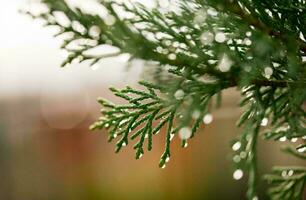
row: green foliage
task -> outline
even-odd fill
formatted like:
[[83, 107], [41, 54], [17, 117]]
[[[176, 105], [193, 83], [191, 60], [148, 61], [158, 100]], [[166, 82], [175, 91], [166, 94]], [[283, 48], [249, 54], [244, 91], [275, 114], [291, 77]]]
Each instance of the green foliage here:
[[[99, 99], [102, 109], [102, 116], [90, 129], [108, 129], [110, 142], [118, 138], [116, 153], [133, 140], [138, 140], [134, 146], [137, 160], [143, 155], [146, 149], [150, 151], [153, 146], [153, 138], [164, 126], [166, 130], [165, 149], [160, 161], [160, 167], [164, 167], [170, 156], [170, 146], [172, 137], [177, 134], [182, 138], [182, 146], [186, 147], [188, 139], [192, 138], [201, 124], [203, 118], [209, 116], [213, 104], [220, 106], [222, 91], [227, 88], [235, 87], [241, 91], [242, 100], [240, 104], [244, 111], [236, 125], [244, 127], [243, 133], [233, 142], [234, 158], [237, 169], [246, 169], [249, 175], [249, 189], [247, 195], [250, 200], [257, 199], [257, 139], [262, 132], [263, 139], [281, 141], [299, 141], [299, 147], [284, 147], [284, 151], [305, 160], [305, 142], [306, 132], [305, 125], [306, 73], [305, 69], [306, 47], [305, 39], [306, 33], [306, 0], [289, 1], [285, 0], [232, 0], [180, 0], [170, 3], [171, 7], [163, 8], [157, 2], [155, 7], [149, 8], [139, 3], [127, 1], [99, 1], [99, 5], [107, 12], [103, 17], [70, 6], [63, 0], [42, 0], [42, 5], [47, 6], [48, 11], [37, 15], [28, 12], [32, 17], [44, 19], [46, 26], [55, 26], [59, 28], [58, 36], [62, 37], [64, 41], [61, 47], [69, 53], [68, 58], [63, 62], [63, 66], [75, 61], [81, 62], [86, 61], [92, 66], [105, 57], [113, 57], [123, 54], [129, 54], [130, 60], [139, 59], [156, 63], [153, 71], [157, 76], [147, 78], [151, 80], [140, 82], [141, 89], [125, 88], [121, 90], [112, 88], [112, 93], [128, 102], [122, 105], [115, 105], [103, 99]], [[267, 180], [273, 184], [270, 194], [272, 199], [301, 199], [306, 178], [304, 168], [288, 167], [290, 168], [276, 168], [273, 175], [266, 176]], [[117, 48], [115, 53], [95, 55], [90, 51], [102, 45], [110, 45]], [[269, 129], [261, 130], [269, 124]], [[60, 14], [66, 23], [59, 19]]]
[[303, 191], [305, 186], [306, 168], [300, 167], [274, 167], [273, 172], [274, 170], [274, 175], [266, 175], [265, 177], [268, 181], [269, 182], [275, 186], [268, 191], [271, 195], [273, 200], [279, 200], [277, 199], [288, 200], [299, 200], [303, 198]]

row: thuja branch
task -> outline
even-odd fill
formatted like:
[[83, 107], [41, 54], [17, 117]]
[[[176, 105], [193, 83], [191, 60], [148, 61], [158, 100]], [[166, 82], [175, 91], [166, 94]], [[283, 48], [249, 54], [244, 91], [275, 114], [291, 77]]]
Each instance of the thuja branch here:
[[[47, 26], [57, 26], [60, 30], [58, 35], [65, 38], [62, 47], [68, 55], [62, 66], [70, 64], [75, 61], [81, 62], [90, 61], [89, 65], [96, 65], [101, 59], [127, 54], [129, 57], [127, 65], [136, 58], [152, 63], [145, 77], [148, 81], [140, 82], [141, 88], [110, 89], [116, 96], [126, 101], [124, 105], [117, 105], [102, 99], [98, 99], [102, 107], [101, 116], [91, 129], [108, 129], [110, 141], [117, 140], [116, 153], [129, 143], [136, 141], [134, 146], [137, 160], [145, 153], [146, 148], [149, 152], [153, 147], [153, 136], [157, 134], [165, 127], [165, 149], [159, 164], [163, 169], [171, 156], [170, 147], [172, 138], [178, 135], [182, 142], [182, 147], [187, 147], [187, 141], [195, 136], [202, 123], [211, 123], [213, 118], [211, 112], [214, 104], [220, 105], [222, 91], [230, 87], [235, 87], [241, 91], [241, 106], [245, 110], [236, 124], [244, 127], [243, 132], [232, 145], [234, 152], [233, 160], [236, 166], [233, 176], [237, 180], [242, 178], [244, 169], [249, 175], [249, 188], [247, 195], [250, 200], [257, 199], [257, 186], [259, 182], [257, 170], [257, 141], [262, 131], [265, 139], [280, 141], [298, 141], [302, 143], [296, 147], [286, 148], [286, 152], [300, 158], [305, 158], [306, 117], [305, 106], [306, 94], [305, 47], [305, 43], [302, 38], [306, 35], [305, 1], [282, 1], [274, 0], [264, 1], [232, 0], [179, 0], [178, 3], [167, 8], [156, 7], [148, 8], [138, 3], [109, 1], [99, 1], [100, 5], [106, 10], [105, 17], [87, 13], [78, 8], [72, 8], [63, 0], [42, 0], [49, 10], [38, 15], [29, 14], [33, 17], [43, 19]], [[289, 167], [279, 178], [278, 169], [274, 170], [274, 174], [266, 177], [275, 186], [270, 193], [273, 199], [299, 199], [302, 195], [305, 184], [305, 170]], [[102, 45], [115, 47], [116, 51], [112, 53], [93, 55], [88, 52]], [[65, 24], [56, 16], [60, 13], [66, 20]]]
[[[274, 36], [286, 43], [289, 41], [285, 38], [284, 34], [288, 33], [284, 33], [274, 30], [272, 26], [268, 26], [261, 21], [253, 15], [258, 15], [255, 10], [255, 9], [251, 7], [248, 3], [243, 2], [242, 4], [244, 4], [249, 11], [250, 13], [250, 10], [252, 14], [247, 13], [237, 2], [238, 1], [230, 1], [226, 0], [224, 10], [226, 7], [226, 11], [229, 11], [235, 14], [240, 17], [246, 22], [250, 25], [251, 25], [264, 32], [271, 36]], [[300, 39], [298, 34], [297, 36], [296, 34], [296, 41], [299, 46], [300, 46], [300, 50], [305, 53], [306, 53], [306, 42]]]

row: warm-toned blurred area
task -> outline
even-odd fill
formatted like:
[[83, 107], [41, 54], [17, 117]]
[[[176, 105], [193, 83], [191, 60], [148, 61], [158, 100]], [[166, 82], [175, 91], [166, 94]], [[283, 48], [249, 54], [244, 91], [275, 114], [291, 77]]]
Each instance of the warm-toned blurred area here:
[[[18, 13], [18, 9], [26, 5], [26, 0], [5, 0], [0, 7], [0, 170], [0, 199], [7, 200], [52, 200], [103, 200], [148, 199], [156, 200], [171, 199], [232, 200], [245, 199], [246, 185], [246, 175], [239, 181], [234, 181], [232, 177], [233, 172], [230, 142], [240, 132], [234, 125], [241, 111], [236, 107], [240, 97], [234, 89], [226, 92], [222, 108], [213, 113], [214, 117], [213, 123], [202, 128], [199, 134], [189, 142], [188, 148], [182, 149], [177, 137], [172, 144], [172, 159], [165, 169], [159, 169], [158, 164], [164, 145], [164, 133], [160, 134], [154, 138], [153, 151], [145, 154], [140, 160], [136, 161], [131, 147], [127, 147], [119, 154], [114, 153], [115, 145], [107, 143], [107, 135], [104, 131], [90, 132], [87, 127], [99, 116], [99, 106], [96, 102], [97, 97], [102, 96], [109, 99], [113, 98], [107, 88], [111, 86], [135, 85], [140, 76], [140, 66], [135, 66], [127, 71], [121, 58], [104, 60], [99, 69], [92, 70], [85, 64], [75, 64], [63, 69], [59, 67], [61, 63], [60, 40], [52, 37], [54, 30], [42, 27], [40, 23]], [[279, 145], [271, 146], [271, 142], [261, 142], [259, 154], [259, 173], [269, 172], [271, 165], [298, 164], [298, 161], [279, 153]], [[264, 181], [259, 191], [265, 191]], [[261, 194], [262, 199], [266, 199], [265, 195]], [[79, 1], [84, 3], [88, 0]]]

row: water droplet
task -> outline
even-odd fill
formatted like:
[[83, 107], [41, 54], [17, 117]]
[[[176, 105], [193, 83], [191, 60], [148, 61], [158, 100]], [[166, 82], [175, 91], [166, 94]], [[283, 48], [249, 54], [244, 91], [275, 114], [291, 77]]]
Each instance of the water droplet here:
[[200, 117], [201, 113], [199, 110], [195, 110], [192, 114], [192, 118], [196, 120], [197, 119]]
[[170, 156], [167, 156], [166, 160], [165, 158], [165, 162], [169, 162], [170, 160]]
[[236, 180], [240, 180], [243, 176], [243, 171], [240, 169], [236, 169], [238, 170], [235, 170], [233, 174], [233, 178]]
[[259, 197], [255, 196], [251, 199], [254, 200], [258, 200], [258, 198]]
[[100, 68], [100, 64], [98, 63], [97, 63], [91, 66], [92, 71], [93, 69], [94, 71], [99, 69]]
[[165, 164], [161, 167], [163, 169], [167, 166]]
[[169, 52], [169, 50], [167, 49], [163, 49], [162, 52], [164, 54], [168, 54]]
[[206, 11], [203, 9], [202, 9], [198, 11], [195, 16], [194, 21], [196, 24], [202, 24], [206, 21], [207, 15]]
[[236, 155], [233, 157], [233, 161], [236, 163], [239, 163], [241, 160], [240, 156]]
[[286, 136], [282, 136], [284, 137], [279, 138], [280, 143], [281, 142], [285, 142], [287, 140]]
[[261, 126], [267, 126], [268, 124], [268, 118], [263, 118], [261, 122]]
[[249, 31], [247, 33], [246, 31], [246, 36], [249, 37], [253, 34], [251, 33], [253, 32]]
[[242, 159], [246, 158], [247, 155], [243, 150], [240, 154], [240, 156]]
[[203, 119], [204, 124], [208, 124], [212, 123], [213, 119], [213, 116], [210, 114], [206, 114]]
[[287, 177], [288, 175], [286, 170], [283, 170], [281, 174], [282, 177]]
[[97, 26], [92, 26], [89, 30], [89, 35], [94, 38], [100, 37], [99, 36], [101, 32], [100, 28]]
[[241, 142], [237, 141], [232, 147], [233, 150], [235, 151], [239, 150], [241, 146]]
[[273, 69], [270, 67], [266, 67], [264, 70], [264, 75], [266, 78], [270, 78], [273, 74]]
[[117, 134], [115, 134], [114, 133], [113, 138], [117, 138]]
[[298, 138], [292, 138], [291, 141], [292, 142], [294, 143], [298, 141]]
[[233, 63], [231, 59], [225, 54], [224, 53], [220, 60], [217, 66], [218, 69], [222, 72], [228, 72], [230, 70]]
[[145, 135], [146, 140], [149, 136], [148, 134], [145, 134]]
[[205, 32], [201, 34], [200, 39], [201, 43], [204, 45], [209, 45], [213, 42], [214, 38], [214, 34], [210, 32]]
[[122, 145], [124, 147], [127, 145], [126, 142], [123, 142]]
[[143, 157], [143, 154], [141, 153], [138, 158], [139, 158], [139, 159]]
[[301, 149], [300, 147], [297, 151], [300, 153], [304, 153], [306, 151], [306, 147], [302, 147]]
[[243, 41], [245, 45], [250, 46], [252, 43], [252, 41], [248, 38], [247, 38]]
[[114, 16], [110, 15], [106, 16], [106, 18], [104, 20], [105, 24], [109, 26], [111, 26], [115, 24], [116, 20], [116, 18]]
[[188, 127], [184, 127], [180, 129], [179, 132], [179, 137], [183, 140], [189, 139], [191, 136], [192, 132], [190, 128]]
[[288, 172], [288, 176], [292, 176], [294, 173], [294, 171], [293, 170], [289, 170]]
[[249, 66], [245, 66], [244, 69], [246, 72], [250, 72], [252, 68]]
[[222, 43], [226, 41], [226, 37], [225, 33], [221, 32], [218, 32], [215, 36], [215, 41], [219, 43]]
[[188, 143], [186, 142], [185, 141], [183, 148], [187, 148], [188, 147]]
[[159, 46], [159, 47], [156, 48], [156, 50], [158, 53], [162, 53], [163, 52], [163, 48]]
[[174, 139], [175, 134], [172, 134], [171, 132], [170, 137], [170, 141], [172, 141], [173, 137]]
[[179, 100], [183, 99], [185, 94], [183, 90], [177, 90], [174, 95], [174, 97], [178, 100]]
[[207, 14], [211, 16], [217, 16], [218, 14], [219, 13], [215, 10], [217, 9], [211, 8], [210, 7], [207, 11]]
[[165, 40], [164, 43], [166, 46], [170, 46], [171, 45], [171, 41], [169, 40]]
[[176, 54], [171, 53], [171, 54], [168, 55], [168, 58], [171, 60], [175, 60], [176, 58]]
[[176, 41], [174, 42], [173, 42], [172, 46], [176, 48], [178, 48], [180, 45], [180, 43]]

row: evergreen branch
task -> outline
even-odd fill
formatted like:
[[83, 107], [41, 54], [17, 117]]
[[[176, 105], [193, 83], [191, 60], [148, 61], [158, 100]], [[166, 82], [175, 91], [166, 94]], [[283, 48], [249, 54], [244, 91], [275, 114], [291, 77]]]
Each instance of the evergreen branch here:
[[[103, 116], [95, 123], [91, 127], [92, 130], [101, 129], [105, 128], [109, 130], [109, 140], [111, 141], [121, 136], [117, 143], [116, 153], [129, 143], [129, 138], [132, 140], [139, 139], [134, 148], [136, 151], [136, 159], [141, 158], [144, 153], [144, 146], [145, 139], [148, 139], [148, 151], [152, 150], [153, 135], [157, 134], [167, 123], [166, 143], [165, 150], [161, 158], [159, 166], [163, 168], [170, 157], [170, 142], [177, 133], [182, 140], [183, 147], [185, 147], [188, 139], [193, 137], [200, 125], [200, 122], [206, 113], [209, 100], [218, 90], [215, 85], [204, 85], [200, 82], [194, 82], [192, 87], [190, 82], [180, 82], [179, 88], [176, 92], [170, 88], [156, 85], [146, 82], [140, 82], [141, 85], [145, 87], [147, 91], [138, 90], [128, 87], [124, 89], [120, 90], [113, 88], [110, 89], [117, 96], [127, 101], [130, 104], [120, 105], [115, 105], [103, 99], [99, 99], [99, 103], [105, 108], [101, 110]], [[193, 123], [189, 118], [195, 110], [199, 112], [196, 119]], [[171, 96], [161, 97], [157, 96], [155, 90], [157, 90], [163, 94], [167, 94]], [[186, 104], [188, 98], [192, 98], [192, 104]], [[196, 93], [186, 92], [188, 90]], [[193, 96], [198, 93], [200, 96]], [[186, 94], [182, 92], [184, 88]], [[198, 91], [203, 91], [202, 95]], [[154, 122], [159, 122], [154, 126]], [[191, 124], [191, 128], [187, 127]], [[181, 113], [184, 113], [183, 118]], [[176, 122], [176, 127], [173, 126]]]
[[[66, 33], [71, 35], [65, 38], [62, 47], [69, 53], [67, 59], [63, 62], [63, 66], [72, 62], [90, 61], [92, 65], [107, 57], [113, 57], [125, 53], [131, 56], [131, 60], [135, 58], [155, 62], [150, 72], [155, 77], [148, 77], [150, 82], [139, 82], [145, 90], [128, 87], [121, 90], [110, 88], [114, 95], [126, 101], [124, 105], [116, 105], [103, 99], [98, 100], [103, 108], [101, 112], [102, 116], [90, 129], [108, 129], [110, 142], [118, 137], [116, 148], [117, 153], [132, 140], [138, 140], [134, 146], [137, 160], [144, 154], [144, 143], [148, 140], [146, 149], [150, 151], [153, 146], [153, 136], [166, 126], [165, 147], [159, 165], [164, 168], [171, 156], [170, 149], [171, 141], [176, 134], [181, 138], [183, 147], [187, 147], [187, 140], [194, 137], [204, 118], [204, 123], [211, 122], [210, 109], [214, 96], [218, 96], [216, 104], [220, 105], [222, 91], [227, 88], [234, 87], [241, 91], [242, 99], [239, 106], [246, 108], [236, 125], [245, 127], [243, 132], [232, 146], [235, 153], [233, 160], [238, 170], [247, 169], [249, 177], [247, 197], [252, 200], [257, 198], [258, 175], [257, 170], [257, 141], [262, 127], [271, 126], [262, 132], [264, 139], [271, 139], [279, 141], [305, 139], [306, 134], [305, 125], [306, 76], [305, 65], [306, 44], [304, 40], [306, 34], [305, 1], [299, 1], [255, 0], [257, 1], [241, 0], [230, 1], [226, 0], [179, 0], [176, 9], [162, 10], [158, 7], [150, 9], [138, 3], [109, 1], [98, 1], [108, 11], [105, 18], [85, 12], [78, 8], [72, 8], [63, 0], [43, 0], [50, 10], [39, 15], [28, 14], [35, 18], [42, 18], [48, 26], [55, 26], [61, 29], [57, 35], [63, 37]], [[291, 166], [286, 172], [291, 176], [279, 176], [279, 168], [274, 170], [274, 174], [266, 177], [274, 186], [271, 192], [272, 199], [300, 199], [305, 185], [305, 170]], [[110, 45], [118, 50], [111, 54], [94, 55], [87, 52], [102, 45]], [[284, 151], [304, 160], [305, 145], [302, 144], [295, 149], [287, 146]], [[70, 21], [65, 25], [56, 18], [56, 13], [62, 13]], [[133, 13], [133, 18], [124, 17], [119, 12]], [[244, 173], [240, 171], [234, 175], [234, 179], [240, 179]]]
[[[285, 37], [279, 32], [275, 30], [270, 26], [268, 26], [250, 14], [246, 13], [246, 11], [242, 9], [240, 5], [236, 2], [225, 0], [225, 6], [227, 10], [237, 15], [250, 25], [255, 27], [259, 30], [264, 32], [271, 36], [274, 36], [278, 38], [286, 43], [287, 41]], [[303, 51], [305, 54], [306, 52], [306, 42], [300, 39], [301, 38], [296, 38], [297, 42], [300, 47], [301, 51]]]
[[306, 181], [306, 169], [301, 167], [274, 167], [273, 172], [274, 170], [274, 175], [267, 175], [264, 177], [269, 183], [273, 184], [273, 186], [269, 191], [269, 193], [271, 197], [271, 199], [276, 200], [280, 199], [287, 200], [302, 200], [303, 196], [304, 189]]

